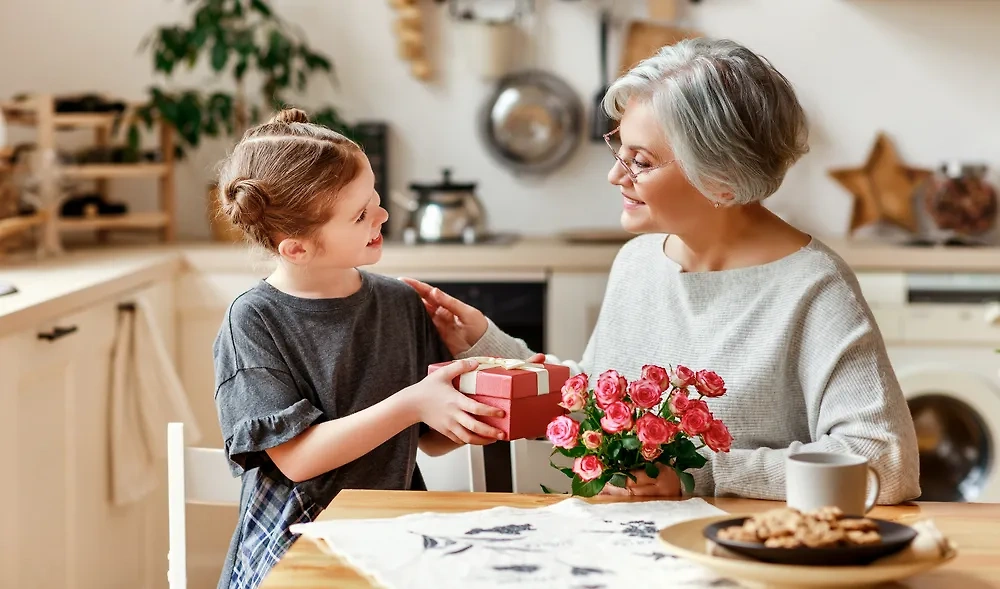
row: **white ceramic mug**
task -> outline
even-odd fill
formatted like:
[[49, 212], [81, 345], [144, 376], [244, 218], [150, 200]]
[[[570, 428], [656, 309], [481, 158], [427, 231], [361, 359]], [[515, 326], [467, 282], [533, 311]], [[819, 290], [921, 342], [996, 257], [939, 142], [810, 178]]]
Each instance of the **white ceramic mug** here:
[[848, 516], [863, 516], [875, 506], [880, 490], [880, 481], [877, 473], [868, 463], [866, 457], [850, 454], [817, 452], [793, 454], [786, 457], [786, 504], [803, 512], [830, 505], [838, 507]]

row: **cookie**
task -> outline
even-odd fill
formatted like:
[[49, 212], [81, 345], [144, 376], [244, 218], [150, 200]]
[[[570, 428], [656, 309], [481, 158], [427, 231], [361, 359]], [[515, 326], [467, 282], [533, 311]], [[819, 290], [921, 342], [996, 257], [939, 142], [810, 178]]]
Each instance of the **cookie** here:
[[854, 530], [846, 532], [846, 538], [851, 544], [858, 545], [865, 545], [878, 544], [881, 540], [880, 534], [876, 531], [867, 531]]
[[841, 509], [835, 506], [825, 506], [813, 511], [808, 514], [816, 519], [821, 521], [834, 522], [842, 519], [844, 514]]
[[760, 543], [772, 548], [829, 548], [843, 546], [874, 544], [881, 541], [877, 524], [872, 520], [865, 518], [844, 518], [843, 512], [835, 506], [827, 506], [808, 512], [803, 512], [789, 507], [775, 508], [746, 519], [741, 526], [733, 526], [719, 531], [719, 539], [743, 542]]
[[755, 532], [747, 529], [741, 526], [732, 526], [718, 531], [718, 538], [725, 540], [739, 542], [756, 543], [760, 542]]
[[784, 536], [780, 537], [769, 538], [764, 544], [767, 548], [798, 548], [803, 544], [794, 536]]
[[860, 518], [856, 519], [844, 519], [839, 522], [839, 527], [847, 531], [861, 531], [865, 532], [877, 530], [878, 528], [877, 524], [873, 521], [867, 518]]

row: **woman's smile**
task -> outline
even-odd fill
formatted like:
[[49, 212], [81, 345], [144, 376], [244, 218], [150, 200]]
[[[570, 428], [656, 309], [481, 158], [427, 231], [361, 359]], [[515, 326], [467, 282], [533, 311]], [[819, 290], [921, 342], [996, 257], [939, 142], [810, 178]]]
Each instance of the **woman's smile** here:
[[623, 201], [623, 205], [626, 210], [634, 210], [640, 207], [645, 206], [646, 203], [637, 199], [630, 197], [623, 192], [622, 191]]

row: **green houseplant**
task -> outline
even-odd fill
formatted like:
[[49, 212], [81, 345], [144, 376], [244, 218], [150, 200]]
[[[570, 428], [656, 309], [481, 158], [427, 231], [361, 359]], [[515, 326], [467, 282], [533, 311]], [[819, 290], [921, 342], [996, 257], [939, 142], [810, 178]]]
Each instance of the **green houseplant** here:
[[[154, 71], [169, 80], [180, 70], [192, 70], [204, 61], [209, 64], [217, 82], [213, 88], [169, 88], [159, 85], [149, 87], [149, 99], [136, 108], [135, 117], [127, 128], [128, 148], [137, 151], [140, 141], [140, 124], [152, 129], [155, 118], [160, 118], [176, 130], [178, 140], [176, 145], [177, 157], [183, 157], [186, 149], [197, 148], [205, 137], [239, 136], [249, 126], [258, 123], [263, 116], [286, 105], [289, 93], [303, 93], [314, 74], [324, 74], [334, 81], [331, 59], [312, 49], [302, 35], [296, 32], [293, 26], [276, 14], [267, 0], [185, 0], [192, 10], [190, 22], [159, 27], [143, 40], [140, 49], [151, 53]], [[351, 136], [351, 129], [333, 106], [308, 108], [311, 120]]]

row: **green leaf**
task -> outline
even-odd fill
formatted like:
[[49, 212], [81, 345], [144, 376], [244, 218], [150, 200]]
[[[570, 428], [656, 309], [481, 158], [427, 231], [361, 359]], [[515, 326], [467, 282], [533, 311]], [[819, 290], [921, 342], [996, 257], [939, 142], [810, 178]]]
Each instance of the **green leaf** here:
[[618, 460], [622, 449], [622, 442], [619, 440], [612, 440], [608, 445], [607, 451], [612, 460]]
[[707, 463], [707, 459], [696, 452], [695, 453], [677, 457], [676, 464], [677, 468], [684, 470], [692, 468], [697, 469], [702, 467]]
[[561, 468], [558, 468], [558, 470], [568, 477], [572, 479], [575, 475], [571, 468], [565, 467]]
[[264, 0], [251, 0], [250, 5], [251, 9], [256, 11], [265, 17], [272, 17], [272, 10]]
[[676, 470], [678, 477], [684, 488], [685, 492], [689, 494], [693, 492], [695, 482], [693, 476], [689, 473], [678, 470]]
[[578, 458], [584, 456], [587, 452], [587, 448], [581, 445], [578, 445], [571, 449], [567, 450], [564, 454], [565, 455], [572, 458]]
[[622, 488], [626, 488], [625, 487], [629, 478], [623, 473], [614, 473], [609, 480], [609, 484]]
[[607, 483], [608, 478], [606, 474], [586, 483], [575, 477], [572, 482], [572, 494], [576, 496], [585, 497], [592, 497], [598, 494], [604, 487]]
[[640, 440], [636, 436], [632, 435], [626, 435], [628, 436], [623, 436], [622, 441], [623, 447], [629, 450], [636, 450], [640, 448], [641, 444]]
[[658, 477], [660, 472], [658, 468], [652, 463], [647, 463], [644, 468], [645, 473], [649, 478], [654, 479]]
[[549, 488], [542, 484], [540, 484], [540, 487], [544, 494], [558, 494], [557, 492]]
[[221, 72], [224, 68], [228, 60], [229, 54], [229, 48], [222, 37], [217, 37], [212, 48], [211, 59], [212, 68], [216, 72]]

